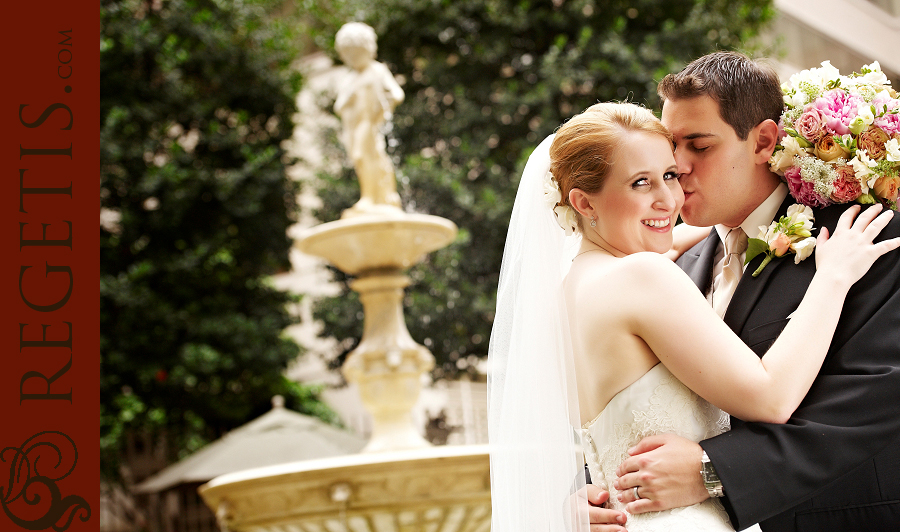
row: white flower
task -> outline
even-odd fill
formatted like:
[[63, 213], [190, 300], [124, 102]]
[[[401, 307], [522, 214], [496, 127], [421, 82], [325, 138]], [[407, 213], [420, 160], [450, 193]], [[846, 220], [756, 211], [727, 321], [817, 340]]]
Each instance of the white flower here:
[[802, 229], [808, 231], [812, 229], [814, 217], [812, 210], [809, 206], [794, 204], [787, 209], [786, 215], [790, 220], [791, 225], [802, 223]]
[[553, 209], [556, 215], [557, 224], [565, 231], [566, 236], [571, 236], [577, 228], [577, 216], [575, 212], [571, 207], [564, 205], [560, 205]]
[[790, 135], [787, 135], [782, 141], [783, 148], [786, 154], [792, 157], [800, 156], [804, 156], [808, 154], [807, 150], [805, 148], [801, 147], [797, 138]]
[[788, 154], [786, 150], [778, 150], [773, 153], [769, 161], [770, 169], [771, 171], [783, 176], [785, 170], [794, 165], [794, 157]]
[[866, 128], [874, 122], [875, 118], [873, 111], [873, 106], [869, 105], [859, 107], [857, 117], [861, 118]]
[[875, 60], [872, 64], [863, 66], [861, 71], [866, 73], [860, 77], [867, 83], [878, 85], [890, 85], [890, 82], [882, 71], [879, 62]]
[[551, 208], [553, 208], [562, 200], [562, 196], [558, 184], [549, 171], [544, 178], [543, 187], [544, 198]]
[[[853, 167], [856, 177], [862, 182], [866, 182], [870, 188], [874, 185], [874, 180], [878, 178], [870, 169], [878, 164], [868, 158], [865, 150], [857, 150], [856, 155], [848, 164]], [[875, 176], [870, 180], [865, 178], [871, 175]]]
[[892, 162], [900, 162], [900, 141], [896, 137], [891, 139], [885, 143], [885, 148], [887, 152], [886, 159]]
[[800, 108], [807, 104], [809, 99], [805, 93], [801, 91], [792, 91], [788, 88], [786, 89], [783, 87], [787, 87], [787, 84], [782, 84], [784, 93], [783, 100], [786, 105], [791, 108]]
[[844, 77], [840, 75], [839, 69], [830, 64], [830, 59], [822, 62], [820, 68], [814, 69], [819, 76], [823, 83], [829, 81], [838, 79]]
[[799, 264], [800, 261], [804, 260], [810, 256], [816, 244], [816, 239], [810, 236], [791, 245], [791, 249], [795, 252], [795, 264]]

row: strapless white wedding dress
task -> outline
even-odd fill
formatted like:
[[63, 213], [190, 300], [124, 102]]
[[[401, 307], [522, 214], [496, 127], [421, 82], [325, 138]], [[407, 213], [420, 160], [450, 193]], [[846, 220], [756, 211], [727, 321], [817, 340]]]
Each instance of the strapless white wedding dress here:
[[[611, 493], [611, 507], [623, 511], [623, 505], [616, 500], [617, 491], [613, 487], [616, 468], [628, 457], [627, 450], [646, 436], [663, 433], [671, 433], [696, 441], [712, 437], [730, 429], [728, 415], [698, 396], [679, 381], [661, 364], [657, 364], [636, 381], [617, 394], [597, 417], [583, 426], [582, 437], [585, 455], [593, 482], [605, 481]], [[683, 508], [628, 516], [626, 526], [629, 532], [733, 532], [727, 514], [718, 499], [709, 499], [701, 503]], [[759, 530], [755, 526], [749, 530]]]

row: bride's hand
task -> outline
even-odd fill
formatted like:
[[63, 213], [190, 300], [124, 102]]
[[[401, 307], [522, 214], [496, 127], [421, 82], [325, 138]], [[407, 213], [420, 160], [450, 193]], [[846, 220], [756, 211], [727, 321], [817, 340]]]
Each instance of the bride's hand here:
[[576, 492], [576, 497], [587, 500], [590, 529], [591, 532], [627, 532], [624, 525], [626, 524], [627, 516], [624, 512], [616, 510], [608, 509], [605, 504], [610, 496], [609, 492], [599, 486], [588, 484]]
[[835, 229], [834, 235], [829, 236], [827, 228], [823, 227], [818, 235], [815, 250], [817, 273], [831, 276], [834, 282], [843, 284], [848, 288], [862, 277], [879, 257], [900, 246], [900, 238], [894, 238], [875, 243], [873, 241], [892, 219], [894, 213], [890, 210], [883, 212], [881, 204], [877, 204], [860, 212], [860, 206], [855, 205], [847, 209], [840, 217]]

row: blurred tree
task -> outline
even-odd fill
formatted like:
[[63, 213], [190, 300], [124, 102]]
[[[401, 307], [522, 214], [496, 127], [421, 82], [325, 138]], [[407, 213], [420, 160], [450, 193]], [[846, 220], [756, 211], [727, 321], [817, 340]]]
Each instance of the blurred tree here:
[[101, 0], [101, 18], [101, 444], [105, 477], [117, 476], [118, 457], [130, 430], [166, 437], [169, 450], [183, 454], [269, 409], [272, 395], [284, 394], [288, 407], [334, 420], [332, 413], [318, 401], [316, 389], [289, 382], [282, 375], [287, 364], [299, 355], [299, 347], [282, 332], [293, 321], [286, 307], [295, 299], [273, 288], [266, 276], [289, 268], [288, 254], [291, 244], [286, 232], [295, 213], [296, 185], [285, 176], [288, 160], [280, 143], [292, 134], [293, 97], [301, 80], [288, 66], [296, 55], [289, 13], [274, 19], [269, 16], [279, 5], [270, 0]]
[[[315, 44], [333, 55], [333, 35], [343, 22], [359, 19], [372, 25], [378, 35], [378, 56], [401, 80], [407, 99], [395, 110], [392, 146], [405, 207], [448, 218], [460, 226], [460, 234], [453, 246], [433, 254], [409, 273], [415, 283], [407, 290], [408, 324], [413, 337], [431, 349], [437, 358], [435, 378], [472, 370], [475, 363], [486, 356], [504, 241], [520, 172], [531, 150], [566, 119], [599, 101], [628, 100], [657, 108], [656, 84], [665, 74], [679, 70], [689, 61], [713, 50], [745, 47], [773, 15], [772, 0], [369, 0], [326, 3], [302, 0], [303, 9], [312, 15]], [[357, 299], [345, 286], [343, 295], [317, 302], [315, 315], [349, 352], [361, 332]], [[318, 192], [326, 206], [315, 214], [323, 221], [333, 220], [358, 197], [355, 180], [348, 170], [344, 175], [322, 175]]]

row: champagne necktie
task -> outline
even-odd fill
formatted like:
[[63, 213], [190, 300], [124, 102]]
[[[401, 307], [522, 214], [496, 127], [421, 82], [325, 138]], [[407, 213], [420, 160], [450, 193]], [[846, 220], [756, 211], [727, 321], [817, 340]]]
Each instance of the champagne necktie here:
[[748, 236], [741, 228], [737, 227], [730, 230], [726, 236], [724, 244], [725, 254], [725, 260], [719, 280], [714, 289], [713, 296], [713, 307], [719, 316], [723, 317], [733, 294], [741, 278], [743, 271], [741, 256], [747, 249]]

